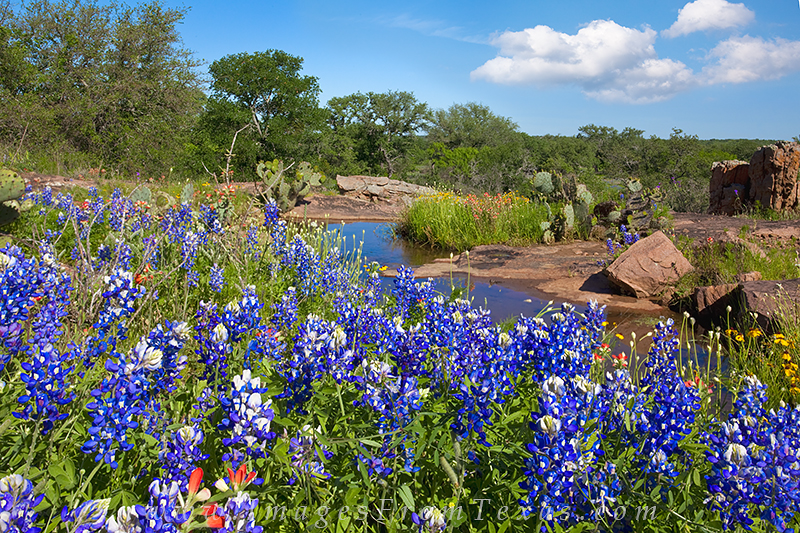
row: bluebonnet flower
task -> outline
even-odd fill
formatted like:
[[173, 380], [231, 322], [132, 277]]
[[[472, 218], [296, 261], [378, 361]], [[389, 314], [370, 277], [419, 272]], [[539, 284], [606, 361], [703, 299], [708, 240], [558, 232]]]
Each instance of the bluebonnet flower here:
[[275, 225], [278, 221], [280, 212], [277, 204], [274, 199], [269, 199], [264, 206], [265, 217], [264, 226], [270, 228]]
[[111, 196], [108, 210], [109, 214], [109, 224], [112, 230], [117, 231], [121, 231], [124, 227], [126, 222], [133, 217], [135, 210], [133, 203], [130, 199], [124, 197], [119, 189], [114, 189]]
[[[218, 426], [219, 430], [226, 430], [231, 432], [230, 438], [223, 438], [223, 445], [232, 448], [237, 448], [248, 457], [259, 458], [266, 456], [266, 448], [268, 441], [275, 438], [275, 433], [269, 430], [275, 415], [271, 399], [262, 400], [262, 394], [267, 392], [267, 387], [261, 387], [260, 378], [252, 376], [249, 369], [244, 369], [242, 374], [233, 377], [233, 386], [230, 391], [230, 397], [221, 397], [220, 400], [226, 416]], [[226, 453], [222, 459], [226, 461], [231, 460], [232, 454]], [[239, 464], [234, 460], [234, 467], [238, 468]]]
[[277, 327], [285, 329], [291, 329], [297, 320], [297, 303], [296, 289], [290, 286], [281, 297], [281, 301], [273, 305], [274, 314], [271, 320]]
[[183, 427], [173, 433], [170, 439], [165, 442], [159, 456], [159, 460], [167, 478], [178, 483], [181, 491], [187, 491], [191, 474], [193, 473], [199, 462], [207, 459], [210, 455], [202, 453], [200, 447], [204, 439], [204, 433], [198, 425]]
[[0, 479], [0, 531], [9, 532], [39, 533], [42, 528], [34, 526], [38, 516], [34, 510], [44, 498], [44, 493], [35, 496], [33, 483], [17, 474], [11, 474]]
[[207, 239], [207, 234], [203, 233], [198, 233], [187, 231], [183, 238], [181, 245], [182, 262], [181, 265], [184, 270], [190, 271], [194, 266], [196, 255], [201, 245]]
[[196, 333], [194, 337], [198, 342], [199, 346], [196, 352], [199, 357], [200, 362], [204, 364], [204, 369], [201, 378], [209, 383], [212, 389], [219, 391], [225, 390], [227, 373], [227, 356], [232, 350], [229, 340], [229, 331], [222, 322], [217, 310], [217, 304], [201, 302], [196, 315], [197, 324], [195, 328]]
[[[95, 454], [95, 461], [103, 460], [113, 468], [117, 467], [116, 450], [128, 451], [135, 446], [129, 438], [127, 430], [139, 427], [139, 419], [148, 409], [153, 412], [159, 411], [154, 396], [159, 392], [173, 390], [174, 381], [185, 366], [185, 358], [176, 355], [188, 338], [188, 329], [184, 323], [167, 323], [166, 328], [159, 326], [146, 337], [142, 338], [128, 355], [117, 354], [117, 362], [109, 358], [104, 365], [109, 374], [91, 394], [94, 399], [86, 405], [92, 418], [92, 425], [88, 430], [89, 438], [82, 447], [82, 452]], [[152, 432], [152, 426], [145, 431]]]
[[416, 417], [415, 412], [422, 408], [422, 395], [418, 387], [417, 377], [394, 377], [389, 366], [381, 361], [366, 361], [362, 363], [364, 374], [364, 390], [362, 402], [381, 415], [376, 422], [380, 434], [384, 435], [383, 441], [379, 454], [382, 459], [399, 456], [403, 459], [406, 471], [414, 472], [420, 469], [413, 464], [414, 456], [413, 448], [406, 443], [414, 440], [405, 434], [406, 429]]
[[161, 364], [153, 370], [151, 377], [153, 395], [161, 391], [169, 393], [173, 392], [177, 389], [176, 381], [181, 378], [181, 373], [187, 366], [187, 356], [179, 353], [190, 338], [191, 331], [186, 322], [171, 321], [167, 320], [162, 324], [157, 325], [147, 336], [146, 343], [149, 349], [161, 351]]
[[70, 529], [70, 533], [81, 533], [100, 530], [104, 527], [108, 510], [110, 499], [104, 499], [100, 500], [89, 500], [81, 504], [75, 509], [70, 511], [66, 505], [62, 510], [61, 515], [62, 522], [67, 523], [75, 523]]
[[123, 270], [130, 270], [130, 268], [132, 257], [132, 251], [130, 245], [119, 239], [117, 239], [115, 249], [115, 255], [117, 259], [117, 266]]
[[220, 518], [221, 526], [218, 530], [222, 533], [262, 533], [263, 527], [255, 525], [255, 510], [258, 504], [258, 500], [250, 497], [248, 493], [242, 492], [238, 492], [236, 496], [229, 498], [224, 506], [214, 505], [213, 509], [216, 517]]
[[396, 299], [400, 314], [404, 319], [411, 313], [421, 310], [420, 304], [429, 300], [433, 295], [434, 287], [432, 279], [429, 279], [425, 282], [420, 283], [414, 281], [414, 274], [413, 270], [402, 265], [397, 271], [397, 274], [394, 280], [395, 287], [392, 292]]
[[630, 233], [625, 225], [620, 225], [620, 231], [623, 237], [624, 243], [627, 245], [632, 245], [640, 239], [638, 232]]
[[224, 285], [224, 269], [218, 267], [216, 263], [211, 267], [209, 284], [212, 290], [216, 292], [221, 292]]
[[418, 533], [439, 533], [445, 530], [447, 526], [444, 513], [439, 508], [427, 506], [420, 511], [420, 514], [412, 513], [412, 522], [418, 526]]
[[26, 351], [23, 326], [28, 321], [33, 303], [45, 295], [42, 285], [42, 274], [34, 260], [27, 259], [18, 247], [6, 245], [0, 252], [0, 320], [0, 338], [6, 350], [0, 351], [0, 371], [11, 358], [21, 351]]
[[142, 262], [149, 264], [157, 269], [160, 261], [160, 246], [158, 240], [155, 235], [152, 235], [147, 237], [143, 238], [142, 245], [143, 243]]
[[201, 204], [199, 210], [199, 219], [206, 227], [207, 231], [211, 231], [217, 234], [221, 233], [222, 229], [219, 219], [218, 211], [212, 206]]
[[174, 481], [167, 481], [156, 479], [149, 485], [148, 491], [150, 495], [149, 504], [124, 507], [119, 510], [116, 517], [110, 517], [105, 524], [109, 533], [177, 533], [192, 515], [194, 500], [205, 498], [209, 494], [191, 494], [192, 485], [190, 481], [190, 493], [187, 501], [182, 497], [178, 483]]
[[349, 347], [348, 339], [342, 328], [311, 313], [304, 322], [300, 323], [294, 342], [292, 356], [281, 360], [278, 369], [287, 381], [285, 390], [277, 398], [288, 398], [287, 407], [289, 412], [296, 410], [300, 413], [304, 413], [304, 405], [312, 396], [312, 383], [329, 373], [340, 383], [353, 369], [353, 354]]
[[800, 407], [791, 408], [783, 405], [768, 412], [764, 407], [766, 387], [755, 378], [748, 377], [726, 421], [719, 424], [705, 436], [710, 444], [706, 456], [712, 467], [712, 474], [705, 476], [710, 495], [706, 502], [710, 508], [719, 511], [724, 529], [735, 529], [738, 524], [749, 530], [753, 514], [770, 523], [779, 531], [790, 531], [789, 525], [800, 509], [800, 453]]
[[188, 287], [199, 287], [199, 273], [195, 270], [188, 270], [186, 274], [187, 283]]
[[246, 241], [245, 254], [253, 256], [253, 260], [258, 260], [260, 253], [257, 232], [258, 228], [255, 226], [250, 226], [247, 230], [246, 237]]
[[84, 365], [88, 368], [92, 368], [97, 358], [116, 349], [117, 342], [127, 338], [127, 318], [135, 312], [134, 302], [145, 295], [145, 288], [134, 283], [133, 275], [128, 271], [116, 268], [111, 275], [104, 278], [106, 289], [102, 294], [104, 300], [104, 304], [97, 321], [93, 325], [94, 334], [87, 337], [81, 345], [71, 345], [70, 352], [72, 358], [82, 358]]
[[[290, 481], [290, 485], [296, 480], [296, 476], [308, 476], [319, 479], [326, 479], [332, 475], [324, 471], [325, 467], [324, 460], [332, 459], [333, 455], [325, 446], [318, 443], [315, 434], [321, 434], [321, 430], [319, 427], [315, 429], [309, 425], [305, 425], [302, 429], [297, 432], [296, 436], [290, 439], [288, 453], [291, 457], [291, 463], [295, 471], [295, 475]], [[322, 458], [320, 455], [320, 450], [322, 453]]]

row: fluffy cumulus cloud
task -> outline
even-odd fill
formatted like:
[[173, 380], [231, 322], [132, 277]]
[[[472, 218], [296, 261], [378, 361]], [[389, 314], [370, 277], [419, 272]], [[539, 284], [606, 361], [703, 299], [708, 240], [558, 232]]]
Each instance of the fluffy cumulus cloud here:
[[543, 87], [570, 83], [579, 85], [587, 95], [601, 100], [643, 103], [664, 100], [695, 83], [692, 71], [681, 62], [658, 58], [654, 46], [657, 33], [649, 28], [638, 30], [621, 26], [610, 20], [592, 22], [573, 35], [558, 32], [547, 26], [538, 26], [518, 32], [506, 32], [493, 39], [492, 44], [500, 48], [499, 55], [472, 72], [471, 79], [506, 84], [531, 84]]
[[754, 19], [754, 13], [741, 3], [733, 4], [723, 0], [697, 0], [687, 4], [680, 10], [676, 22], [669, 28], [662, 32], [663, 36], [672, 38], [700, 31], [727, 29], [748, 24]]
[[[697, 73], [681, 61], [658, 57], [654, 46], [658, 33], [647, 26], [639, 30], [622, 26], [610, 20], [595, 20], [572, 35], [541, 25], [521, 31], [507, 31], [494, 37], [489, 43], [499, 48], [498, 55], [473, 71], [470, 78], [494, 83], [543, 87], [576, 85], [589, 97], [605, 102], [648, 103], [666, 100], [681, 92], [703, 86], [777, 79], [800, 70], [800, 42], [782, 39], [766, 40], [759, 37], [731, 37], [718, 43], [705, 57], [705, 66]], [[671, 37], [702, 30], [731, 28], [745, 24], [753, 19], [753, 13], [742, 4], [732, 4], [724, 0], [697, 0], [685, 5], [674, 24], [661, 34]]]
[[781, 39], [769, 41], [756, 37], [745, 36], [727, 39], [721, 42], [711, 50], [708, 57], [711, 63], [703, 69], [702, 76], [704, 82], [708, 84], [729, 83], [739, 83], [763, 80], [778, 79], [789, 73], [800, 71], [800, 42]]

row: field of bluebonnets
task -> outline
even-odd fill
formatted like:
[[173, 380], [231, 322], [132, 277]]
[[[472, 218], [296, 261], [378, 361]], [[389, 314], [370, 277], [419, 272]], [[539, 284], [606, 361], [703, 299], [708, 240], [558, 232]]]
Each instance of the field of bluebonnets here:
[[761, 383], [752, 378], [720, 382], [716, 362], [699, 370], [680, 361], [675, 326], [669, 319], [655, 326], [649, 357], [630, 362], [609, 346], [603, 309], [591, 303], [585, 315], [566, 305], [500, 328], [486, 311], [435, 290], [403, 268], [390, 290], [381, 289], [377, 264], [362, 264], [357, 253], [343, 252], [337, 239], [312, 225], [287, 225], [272, 202], [260, 208], [257, 216], [224, 194], [158, 209], [115, 192], [105, 199], [94, 189], [84, 201], [48, 191], [31, 194], [37, 205], [12, 229], [18, 237], [0, 251], [0, 475], [0, 532], [167, 532], [209, 528], [227, 532], [327, 530], [336, 531], [791, 531], [800, 501], [800, 410], [783, 404], [770, 408]]

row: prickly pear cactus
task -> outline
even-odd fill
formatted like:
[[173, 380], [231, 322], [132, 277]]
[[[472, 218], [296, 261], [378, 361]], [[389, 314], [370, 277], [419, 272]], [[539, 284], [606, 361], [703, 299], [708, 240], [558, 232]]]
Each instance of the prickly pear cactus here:
[[636, 179], [631, 179], [626, 181], [626, 186], [629, 191], [633, 193], [640, 192], [642, 189], [642, 185], [640, 181]]
[[591, 205], [593, 202], [593, 196], [586, 186], [583, 184], [577, 184], [576, 189], [576, 200], [579, 202], [583, 202], [588, 205]]
[[4, 203], [0, 203], [0, 226], [2, 226], [11, 223], [19, 217], [19, 211], [13, 207]]
[[320, 185], [325, 179], [324, 175], [314, 170], [309, 163], [305, 162], [300, 163], [292, 179], [285, 174], [286, 169], [281, 161], [275, 160], [271, 162], [260, 162], [255, 171], [262, 180], [266, 188], [262, 195], [265, 199], [274, 199], [282, 212], [288, 211], [294, 208], [298, 202], [311, 191], [311, 187]]
[[559, 210], [551, 219], [551, 228], [550, 230], [553, 236], [554, 240], [563, 240], [567, 236], [568, 232], [566, 225], [566, 218], [564, 214], [563, 210]]
[[555, 189], [551, 173], [547, 172], [538, 172], [535, 176], [533, 180], [533, 185], [535, 190], [541, 194], [547, 197], [553, 194]]
[[143, 202], [148, 204], [152, 204], [152, 192], [149, 188], [145, 186], [141, 186], [134, 190], [131, 194], [129, 198], [133, 203]]
[[571, 204], [567, 204], [562, 208], [562, 212], [564, 216], [565, 228], [569, 230], [573, 229], [575, 224], [575, 218], [573, 206]]
[[591, 230], [592, 224], [591, 212], [590, 211], [589, 204], [583, 201], [579, 201], [572, 204], [575, 222], [577, 228], [587, 236]]
[[19, 177], [17, 173], [3, 168], [0, 172], [0, 202], [4, 202], [16, 199], [22, 196], [25, 191], [25, 183], [23, 179]]

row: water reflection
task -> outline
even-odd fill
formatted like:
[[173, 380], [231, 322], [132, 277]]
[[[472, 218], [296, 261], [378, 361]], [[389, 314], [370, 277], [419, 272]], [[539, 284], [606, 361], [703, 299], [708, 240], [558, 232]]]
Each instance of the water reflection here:
[[[369, 222], [337, 224], [328, 224], [328, 230], [337, 232], [343, 237], [345, 249], [351, 251], [361, 247], [362, 256], [367, 262], [374, 261], [393, 269], [402, 265], [414, 268], [430, 262], [437, 258], [450, 257], [449, 252], [424, 248], [395, 237], [392, 224]], [[480, 306], [490, 310], [494, 321], [498, 322], [521, 315], [534, 316], [547, 306], [548, 301], [500, 285], [469, 279], [469, 290], [466, 291], [468, 279], [460, 275], [452, 278], [440, 278], [435, 280], [437, 290], [447, 297], [451, 295], [451, 283], [462, 292], [464, 298], [470, 299], [474, 306]], [[390, 290], [393, 286], [393, 278], [382, 278], [383, 287]], [[582, 312], [586, 307], [577, 306]]]

